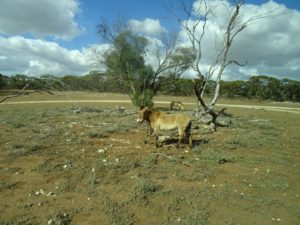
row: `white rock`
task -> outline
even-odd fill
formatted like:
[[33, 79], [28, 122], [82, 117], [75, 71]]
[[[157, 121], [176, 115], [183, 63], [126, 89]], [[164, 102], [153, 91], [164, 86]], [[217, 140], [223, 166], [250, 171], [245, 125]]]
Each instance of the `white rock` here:
[[98, 153], [105, 153], [105, 149], [98, 149]]

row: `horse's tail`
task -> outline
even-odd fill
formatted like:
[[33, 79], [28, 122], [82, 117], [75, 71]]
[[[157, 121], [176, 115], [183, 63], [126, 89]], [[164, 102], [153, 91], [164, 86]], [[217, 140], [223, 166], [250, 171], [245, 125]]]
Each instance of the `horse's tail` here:
[[189, 121], [189, 122], [185, 129], [185, 142], [188, 142], [190, 148], [192, 148], [192, 136], [191, 132], [192, 126], [192, 121]]

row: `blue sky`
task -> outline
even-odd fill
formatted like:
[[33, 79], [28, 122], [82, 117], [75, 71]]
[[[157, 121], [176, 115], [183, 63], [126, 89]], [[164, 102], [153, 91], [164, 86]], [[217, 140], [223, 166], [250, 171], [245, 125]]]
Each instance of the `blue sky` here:
[[[0, 0], [0, 73], [8, 75], [19, 73], [30, 75], [38, 75], [49, 73], [60, 76], [67, 74], [83, 75], [94, 69], [102, 69], [105, 67], [92, 65], [89, 59], [95, 47], [102, 50], [108, 48], [96, 33], [96, 26], [102, 17], [113, 22], [120, 14], [133, 25], [135, 29], [144, 31], [145, 36], [153, 43], [159, 43], [158, 34], [167, 33], [174, 30], [178, 31], [182, 41], [181, 46], [188, 45], [180, 25], [173, 16], [164, 6], [168, 0], [153, 0], [149, 1], [135, 0], [62, 0], [58, 1], [48, 0]], [[300, 33], [300, 0], [275, 0], [271, 1], [253, 0], [246, 0], [244, 16], [253, 16], [261, 10], [271, 10], [275, 7], [283, 12], [273, 20], [265, 20], [252, 24], [237, 40], [232, 52], [232, 56], [250, 63], [244, 68], [229, 68], [224, 75], [224, 79], [248, 79], [250, 75], [264, 74], [274, 76], [278, 78], [288, 77], [292, 79], [300, 80], [300, 44], [298, 40]], [[203, 61], [203, 68], [208, 67], [209, 55]], [[148, 56], [148, 64], [155, 66], [153, 57]], [[221, 2], [226, 5], [229, 0], [211, 0], [207, 2]], [[210, 52], [213, 46], [207, 42], [205, 51]], [[213, 37], [208, 34], [207, 41]]]
[[[81, 36], [76, 37], [71, 41], [59, 42], [68, 49], [86, 47], [101, 41], [97, 35], [96, 31], [96, 27], [101, 18], [105, 18], [113, 22], [120, 14], [126, 19], [144, 20], [146, 18], [150, 18], [159, 19], [161, 24], [166, 27], [173, 29], [179, 29], [178, 23], [170, 13], [166, 10], [165, 5], [168, 1], [166, 0], [153, 0], [149, 1], [137, 0], [99, 0], [101, 1], [93, 0], [81, 0], [79, 1], [81, 12], [76, 16], [76, 20], [85, 30]], [[300, 10], [300, 1], [296, 0], [276, 0], [276, 2], [286, 5], [288, 8]], [[259, 5], [268, 2], [267, 0], [248, 0], [247, 3]]]
[[85, 46], [99, 42], [100, 40], [96, 33], [96, 27], [102, 17], [112, 22], [120, 15], [126, 19], [130, 19], [143, 20], [146, 18], [150, 18], [159, 19], [162, 25], [169, 27], [172, 26], [178, 29], [178, 23], [173, 21], [173, 19], [169, 12], [164, 8], [165, 0], [154, 0], [150, 1], [132, 0], [111, 0], [107, 1], [103, 0], [99, 1], [93, 0], [81, 0], [80, 3], [81, 13], [78, 14], [76, 19], [81, 26], [85, 28], [85, 31], [82, 36], [76, 38], [71, 42], [62, 42], [62, 46], [63, 45], [69, 48], [81, 46]]
[[[166, 0], [152, 0], [148, 1], [138, 0], [99, 0], [101, 1], [93, 0], [79, 0], [81, 12], [76, 16], [76, 20], [85, 30], [82, 35], [77, 37], [70, 41], [61, 42], [62, 45], [69, 49], [82, 47], [86, 47], [91, 44], [99, 43], [101, 41], [96, 33], [96, 27], [101, 18], [106, 18], [110, 21], [114, 21], [118, 16], [120, 14], [126, 19], [144, 20], [146, 18], [150, 18], [159, 19], [161, 24], [166, 27], [174, 29], [179, 29], [178, 23], [170, 13], [166, 10], [165, 5], [168, 1]], [[276, 2], [286, 5], [288, 8], [300, 10], [300, 1], [296, 0], [276, 0]], [[245, 2], [258, 5], [268, 2], [267, 0], [248, 0]]]

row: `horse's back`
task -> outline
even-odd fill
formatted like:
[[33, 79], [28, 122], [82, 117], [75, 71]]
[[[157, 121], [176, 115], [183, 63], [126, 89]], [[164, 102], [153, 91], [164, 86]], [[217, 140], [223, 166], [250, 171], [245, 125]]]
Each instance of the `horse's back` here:
[[169, 130], [179, 128], [184, 128], [189, 124], [191, 120], [187, 115], [181, 114], [172, 114], [160, 113], [158, 117], [156, 122], [160, 129], [165, 130]]

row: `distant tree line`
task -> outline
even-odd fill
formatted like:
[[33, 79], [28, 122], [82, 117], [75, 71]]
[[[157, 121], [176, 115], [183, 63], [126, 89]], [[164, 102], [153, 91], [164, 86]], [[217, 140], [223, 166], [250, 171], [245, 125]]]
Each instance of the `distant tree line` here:
[[[45, 75], [38, 77], [30, 77], [25, 75], [19, 74], [12, 76], [7, 76], [0, 74], [0, 90], [16, 89], [20, 90], [27, 84], [27, 89], [36, 90], [79, 91], [109, 92], [116, 93], [128, 93], [128, 87], [118, 80], [112, 77], [98, 71], [92, 71], [83, 76], [66, 75], [62, 77], [57, 77], [50, 75]], [[291, 80], [286, 78], [280, 80], [272, 77], [262, 75], [260, 76], [251, 76], [248, 81], [236, 80], [238, 81], [222, 81], [221, 86], [221, 97], [234, 98], [240, 97], [279, 101], [287, 101], [300, 102], [300, 81]], [[160, 77], [157, 79], [164, 79], [167, 84], [170, 78], [170, 84], [159, 91], [160, 94], [190, 96], [194, 95], [193, 85], [195, 81], [187, 79], [178, 79], [175, 83], [173, 77]], [[214, 81], [210, 81], [206, 90], [206, 95], [212, 95], [216, 84]]]

